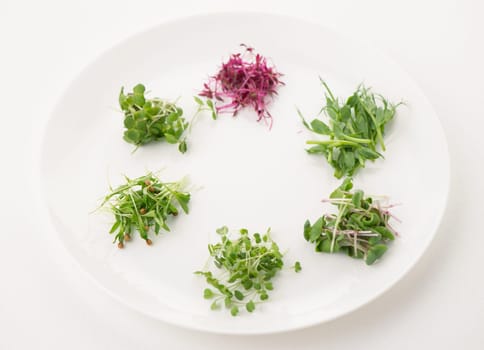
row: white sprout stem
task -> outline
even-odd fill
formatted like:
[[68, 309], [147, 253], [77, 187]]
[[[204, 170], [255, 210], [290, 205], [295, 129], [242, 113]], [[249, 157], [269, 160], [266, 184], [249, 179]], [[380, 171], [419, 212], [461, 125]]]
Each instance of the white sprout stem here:
[[367, 232], [357, 231], [341, 231], [337, 233], [340, 234], [345, 234], [357, 236], [364, 237], [377, 237], [378, 235], [378, 233]]
[[357, 256], [357, 236], [359, 235], [355, 234], [354, 235], [354, 241], [353, 239], [354, 245], [354, 256]]
[[391, 208], [402, 205], [402, 203], [392, 203], [394, 204], [383, 205], [382, 208], [388, 209]]
[[336, 238], [336, 234], [338, 229], [339, 222], [340, 223], [343, 211], [346, 209], [347, 205], [346, 203], [341, 210], [339, 212], [334, 225], [333, 234], [330, 250], [331, 253], [333, 253], [334, 249], [335, 242]]
[[321, 202], [326, 203], [335, 203], [333, 204], [342, 203], [347, 203], [351, 202], [351, 199], [347, 198], [325, 198], [321, 200]]
[[[348, 230], [338, 230], [337, 229], [336, 234], [342, 235], [340, 234], [347, 235], [353, 235], [363, 237], [377, 237], [379, 234], [372, 231], [366, 231]], [[334, 233], [334, 228], [333, 231]]]

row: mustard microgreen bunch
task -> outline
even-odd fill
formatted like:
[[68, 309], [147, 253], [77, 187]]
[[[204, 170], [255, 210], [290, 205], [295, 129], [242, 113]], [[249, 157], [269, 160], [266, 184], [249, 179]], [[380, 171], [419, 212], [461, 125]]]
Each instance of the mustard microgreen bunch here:
[[[278, 245], [272, 240], [269, 228], [265, 234], [255, 233], [251, 235], [247, 229], [241, 229], [236, 239], [229, 239], [229, 229], [224, 226], [215, 231], [220, 235], [221, 242], [208, 245], [210, 260], [216, 269], [212, 271], [198, 271], [194, 273], [205, 277], [206, 281], [211, 287], [204, 290], [204, 298], [212, 300], [211, 309], [215, 310], [225, 306], [234, 317], [242, 306], [249, 312], [253, 312], [257, 304], [269, 299], [269, 291], [273, 290], [272, 278], [283, 268], [283, 255], [280, 251]], [[301, 271], [301, 266], [298, 261], [294, 267], [296, 271]]]
[[364, 167], [366, 160], [374, 160], [383, 156], [378, 150], [378, 146], [385, 152], [385, 145], [383, 139], [386, 124], [394, 118], [398, 104], [393, 104], [380, 95], [374, 93], [367, 87], [360, 85], [356, 90], [347, 100], [342, 102], [335, 97], [325, 82], [321, 80], [325, 90], [326, 105], [322, 108], [329, 120], [328, 124], [317, 118], [307, 123], [299, 110], [298, 112], [305, 126], [311, 131], [320, 135], [328, 136], [330, 138], [323, 140], [309, 140], [305, 143], [313, 146], [306, 150], [310, 154], [322, 154], [334, 169], [334, 177], [339, 178], [346, 176], [351, 176], [360, 168]]
[[396, 233], [388, 222], [392, 215], [389, 211], [390, 206], [385, 206], [378, 200], [369, 196], [365, 196], [362, 190], [351, 191], [353, 186], [351, 178], [346, 178], [342, 184], [331, 195], [327, 201], [338, 207], [338, 214], [326, 214], [317, 219], [312, 225], [308, 219], [304, 226], [304, 236], [307, 241], [314, 244], [316, 251], [330, 253], [343, 252], [352, 257], [364, 259], [367, 265], [371, 265], [382, 256], [388, 250], [388, 242], [394, 240]]
[[145, 240], [148, 245], [153, 244], [148, 236], [151, 230], [156, 234], [159, 234], [160, 230], [170, 231], [168, 224], [168, 220], [169, 216], [178, 216], [180, 207], [188, 215], [188, 203], [191, 195], [183, 190], [184, 186], [183, 181], [175, 182], [168, 182], [164, 183], [151, 172], [146, 175], [133, 179], [125, 177], [126, 183], [116, 188], [110, 188], [111, 191], [103, 200], [101, 207], [107, 207], [114, 216], [115, 221], [110, 230], [110, 234], [115, 234], [114, 243], [118, 241], [118, 247], [123, 249], [124, 243], [131, 240], [131, 235], [133, 231], [138, 231], [141, 238]]
[[137, 146], [137, 147], [153, 141], [165, 140], [169, 143], [174, 144], [178, 143], [178, 148], [181, 153], [185, 153], [187, 149], [186, 139], [182, 138], [188, 124], [182, 116], [184, 111], [174, 103], [157, 98], [148, 99], [145, 95], [145, 85], [139, 84], [133, 88], [133, 92], [125, 94], [122, 87], [119, 96], [119, 104], [124, 114], [124, 125], [126, 129], [124, 133], [124, 140]]

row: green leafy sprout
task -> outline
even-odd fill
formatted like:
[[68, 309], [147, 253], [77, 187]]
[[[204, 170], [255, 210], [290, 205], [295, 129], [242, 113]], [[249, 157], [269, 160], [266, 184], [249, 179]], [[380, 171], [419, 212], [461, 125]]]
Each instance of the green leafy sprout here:
[[[283, 256], [278, 246], [270, 236], [270, 228], [265, 234], [255, 233], [250, 235], [247, 229], [240, 229], [237, 239], [229, 239], [229, 227], [223, 226], [215, 231], [220, 235], [221, 241], [215, 244], [209, 244], [208, 249], [210, 256], [207, 265], [213, 263], [215, 269], [195, 272], [205, 278], [210, 287], [205, 289], [203, 293], [204, 298], [212, 300], [211, 309], [216, 310], [224, 307], [229, 310], [232, 316], [238, 315], [240, 308], [245, 308], [249, 313], [253, 312], [258, 304], [269, 299], [269, 291], [273, 290], [272, 278], [284, 267]], [[300, 271], [301, 265], [297, 261], [295, 270]]]
[[169, 216], [178, 216], [180, 207], [187, 215], [189, 211], [188, 205], [190, 198], [190, 194], [184, 191], [184, 180], [176, 182], [163, 182], [156, 176], [150, 172], [148, 174], [134, 179], [131, 179], [125, 176], [126, 183], [114, 189], [110, 187], [110, 192], [104, 199], [100, 207], [108, 209], [114, 216], [115, 220], [110, 230], [110, 234], [116, 234], [113, 243], [118, 242], [118, 247], [123, 249], [124, 243], [131, 240], [131, 235], [134, 230], [138, 231], [141, 238], [145, 240], [148, 245], [153, 244], [148, 235], [152, 230], [157, 235], [161, 230], [170, 231], [168, 224], [168, 220]]
[[178, 144], [178, 148], [181, 153], [185, 153], [187, 149], [186, 139], [182, 136], [189, 125], [182, 116], [184, 111], [174, 103], [157, 98], [148, 99], [145, 95], [145, 85], [139, 84], [133, 88], [133, 92], [125, 94], [122, 87], [119, 96], [119, 104], [124, 114], [124, 125], [126, 129], [124, 133], [124, 140], [135, 145], [138, 147], [154, 141], [158, 141], [163, 139], [172, 144]]
[[380, 200], [365, 195], [362, 190], [351, 191], [353, 184], [351, 178], [346, 178], [343, 182], [331, 195], [327, 201], [338, 208], [337, 214], [326, 214], [320, 217], [312, 225], [308, 219], [304, 225], [304, 238], [309, 242], [314, 244], [316, 252], [324, 252], [328, 253], [343, 252], [352, 257], [364, 259], [367, 265], [371, 265], [376, 261], [381, 258], [388, 248], [387, 244], [395, 238], [396, 232], [388, 222], [391, 217], [396, 218], [388, 211], [393, 205], [383, 205]]
[[203, 99], [197, 96], [193, 96], [194, 100], [195, 101], [197, 105], [197, 109], [192, 119], [192, 124], [195, 119], [195, 117], [199, 115], [201, 113], [207, 111], [211, 113], [211, 116], [213, 120], [217, 120], [217, 112], [214, 105], [212, 100], [208, 98]]
[[333, 94], [326, 83], [320, 78], [322, 84], [325, 90], [326, 105], [321, 109], [320, 113], [324, 111], [329, 120], [328, 124], [317, 118], [308, 123], [298, 109], [298, 113], [305, 127], [316, 134], [323, 135], [330, 138], [323, 140], [307, 140], [307, 144], [312, 146], [306, 150], [310, 154], [322, 154], [334, 169], [334, 176], [339, 179], [345, 176], [352, 176], [356, 170], [365, 166], [366, 160], [374, 160], [383, 156], [378, 150], [378, 146], [385, 152], [385, 146], [383, 138], [386, 124], [394, 118], [397, 108], [401, 103], [393, 104], [380, 95], [372, 93], [371, 89], [361, 84], [351, 96], [344, 102], [340, 102]]

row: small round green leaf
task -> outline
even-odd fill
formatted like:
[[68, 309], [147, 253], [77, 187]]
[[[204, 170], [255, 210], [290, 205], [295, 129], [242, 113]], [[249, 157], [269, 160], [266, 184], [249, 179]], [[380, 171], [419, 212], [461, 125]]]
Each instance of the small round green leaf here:
[[129, 129], [133, 127], [135, 123], [134, 122], [133, 117], [129, 116], [124, 119], [124, 126]]
[[145, 86], [142, 84], [137, 84], [133, 89], [134, 94], [140, 95], [144, 94], [145, 90]]
[[244, 294], [238, 290], [235, 290], [234, 292], [234, 296], [239, 300], [243, 300], [244, 298]]
[[208, 288], [207, 288], [205, 289], [204, 290], [204, 298], [206, 299], [210, 299], [214, 297], [214, 294], [212, 290]]
[[230, 311], [232, 316], [236, 316], [239, 312], [239, 308], [236, 306], [232, 306], [231, 310]]
[[250, 301], [246, 304], [246, 310], [249, 312], [253, 312], [255, 309], [255, 304], [252, 300]]

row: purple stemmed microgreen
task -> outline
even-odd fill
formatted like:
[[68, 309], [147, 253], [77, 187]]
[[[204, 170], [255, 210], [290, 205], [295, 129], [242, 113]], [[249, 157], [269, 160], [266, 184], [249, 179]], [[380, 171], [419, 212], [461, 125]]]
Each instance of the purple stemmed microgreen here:
[[[269, 111], [267, 106], [276, 94], [278, 87], [285, 84], [280, 79], [282, 74], [277, 71], [274, 66], [270, 65], [265, 57], [255, 52], [253, 48], [240, 44], [245, 49], [243, 53], [238, 53], [232, 54], [228, 60], [222, 64], [217, 74], [211, 76], [203, 86], [203, 90], [198, 95], [206, 98], [206, 107], [211, 110], [213, 119], [216, 119], [218, 114], [223, 113], [231, 113], [234, 117], [242, 109], [246, 107], [252, 107], [258, 115], [258, 121], [263, 120], [269, 123], [270, 128], [272, 125], [272, 116]], [[204, 105], [196, 101], [200, 106]]]
[[337, 214], [324, 214], [312, 224], [307, 220], [304, 226], [304, 238], [315, 245], [315, 251], [330, 253], [343, 252], [352, 257], [364, 259], [369, 266], [382, 257], [388, 248], [388, 243], [393, 240], [397, 233], [389, 223], [390, 218], [396, 219], [388, 210], [395, 205], [386, 205], [376, 196], [365, 196], [362, 190], [351, 191], [353, 184], [351, 178], [346, 178], [341, 185], [331, 194], [329, 199], [322, 200], [339, 208]]

